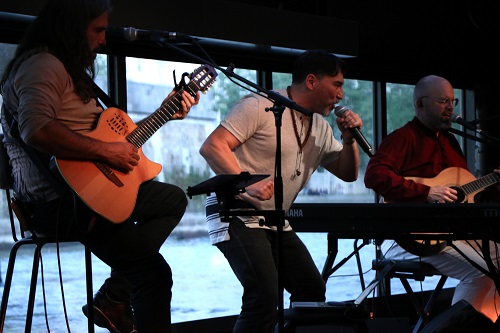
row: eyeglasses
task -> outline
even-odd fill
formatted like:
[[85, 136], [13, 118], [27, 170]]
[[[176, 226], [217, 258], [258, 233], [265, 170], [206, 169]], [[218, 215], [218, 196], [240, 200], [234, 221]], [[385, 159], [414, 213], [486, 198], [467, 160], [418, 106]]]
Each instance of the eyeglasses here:
[[454, 107], [458, 105], [459, 101], [459, 99], [458, 98], [452, 99], [447, 98], [445, 99], [438, 99], [427, 96], [423, 96], [420, 98], [429, 98], [441, 104], [446, 105], [450, 104], [451, 103]]

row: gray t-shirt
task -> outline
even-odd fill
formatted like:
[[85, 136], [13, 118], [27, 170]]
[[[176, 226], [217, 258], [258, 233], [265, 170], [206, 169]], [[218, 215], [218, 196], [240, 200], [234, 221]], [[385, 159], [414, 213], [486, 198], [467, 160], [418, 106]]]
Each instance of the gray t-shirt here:
[[[272, 102], [261, 96], [253, 94], [244, 97], [235, 104], [226, 118], [220, 124], [234, 135], [242, 144], [233, 152], [242, 170], [247, 171], [251, 174], [269, 174], [272, 180], [275, 174], [276, 146], [276, 126], [274, 113], [265, 109], [273, 106]], [[302, 156], [299, 155], [299, 147], [294, 130], [291, 110], [287, 108], [282, 115], [281, 138], [281, 152], [283, 189], [283, 210], [288, 210], [300, 191], [304, 188], [313, 172], [321, 165], [325, 166], [337, 159], [343, 147], [341, 143], [334, 138], [331, 126], [320, 114], [313, 114], [311, 134], [302, 150]], [[208, 228], [210, 237], [213, 244], [228, 239], [227, 228], [229, 223], [221, 222], [217, 214], [207, 217]], [[275, 198], [265, 201], [259, 201], [247, 195], [245, 199], [252, 203], [259, 210], [275, 210]], [[260, 227], [258, 223], [260, 217], [241, 216], [248, 227]], [[301, 142], [304, 142], [308, 127], [308, 121], [303, 129], [302, 124], [296, 116], [297, 131], [301, 136]], [[280, 89], [279, 94], [286, 96], [286, 91]], [[291, 230], [287, 222], [284, 230]], [[208, 198], [207, 203], [214, 202], [213, 198]], [[301, 175], [296, 175], [297, 168]]]
[[79, 133], [89, 133], [95, 126], [99, 116], [103, 110], [94, 99], [85, 105], [75, 92], [73, 83], [63, 64], [53, 54], [42, 52], [34, 55], [23, 61], [17, 70], [12, 73], [2, 88], [4, 102], [1, 121], [6, 138], [6, 147], [13, 167], [14, 189], [17, 197], [24, 201], [35, 203], [55, 199], [57, 196], [49, 183], [21, 147], [14, 143], [9, 136], [9, 126], [3, 113], [9, 111], [18, 122], [20, 136], [25, 142], [50, 121], [56, 119], [69, 128]]

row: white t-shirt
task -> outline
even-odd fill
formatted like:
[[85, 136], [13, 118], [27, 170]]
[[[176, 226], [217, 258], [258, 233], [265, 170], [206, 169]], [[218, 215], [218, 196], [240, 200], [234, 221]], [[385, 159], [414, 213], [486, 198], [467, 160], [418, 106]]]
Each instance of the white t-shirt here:
[[[276, 124], [274, 112], [265, 110], [274, 104], [264, 97], [255, 94], [251, 94], [244, 97], [235, 104], [221, 125], [235, 136], [243, 144], [233, 152], [242, 170], [247, 171], [251, 174], [269, 174], [272, 180], [275, 174], [276, 148]], [[282, 115], [281, 138], [281, 153], [283, 188], [283, 210], [288, 211], [300, 191], [304, 188], [313, 172], [321, 165], [325, 166], [337, 159], [343, 147], [341, 143], [334, 138], [332, 128], [328, 122], [319, 114], [313, 114], [311, 134], [302, 150], [302, 157], [299, 153], [299, 147], [293, 126], [292, 111], [286, 108]], [[220, 221], [219, 215], [217, 213], [207, 215], [208, 230], [212, 244], [230, 239], [227, 233], [228, 223]], [[275, 210], [275, 201], [274, 197], [266, 201], [259, 201], [246, 195], [245, 199], [255, 206], [257, 210]], [[270, 228], [266, 226], [259, 226], [259, 216], [240, 216], [248, 227], [255, 227]], [[298, 120], [298, 112], [295, 118], [298, 133], [301, 134], [301, 143], [305, 139], [308, 128], [309, 122], [304, 125]], [[215, 195], [206, 199], [208, 206], [216, 204]], [[284, 230], [292, 230], [286, 220]], [[281, 90], [277, 92], [285, 96], [287, 91]], [[301, 172], [297, 177], [297, 170]]]

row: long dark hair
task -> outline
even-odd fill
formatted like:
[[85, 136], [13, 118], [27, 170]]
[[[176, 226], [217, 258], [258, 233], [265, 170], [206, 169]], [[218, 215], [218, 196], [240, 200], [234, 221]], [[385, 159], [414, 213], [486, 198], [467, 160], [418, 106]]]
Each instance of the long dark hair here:
[[92, 83], [95, 76], [94, 60], [86, 38], [87, 27], [91, 21], [104, 13], [111, 11], [111, 5], [109, 0], [48, 0], [33, 23], [28, 27], [16, 51], [15, 57], [7, 66], [1, 81], [2, 86], [11, 71], [30, 56], [43, 50], [50, 52], [62, 62], [73, 81], [75, 88], [75, 92], [86, 104], [95, 94], [92, 90]]

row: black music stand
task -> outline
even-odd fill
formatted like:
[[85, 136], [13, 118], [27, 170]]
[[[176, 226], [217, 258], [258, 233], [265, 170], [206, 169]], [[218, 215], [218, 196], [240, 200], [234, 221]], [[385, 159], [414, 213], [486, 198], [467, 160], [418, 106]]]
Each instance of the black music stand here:
[[[220, 214], [222, 220], [227, 222], [230, 210], [234, 208], [235, 196], [245, 192], [245, 187], [246, 187], [271, 176], [268, 174], [258, 174], [252, 175], [247, 172], [242, 172], [239, 174], [223, 174], [215, 176], [192, 187], [190, 185], [187, 190], [187, 194], [191, 200], [192, 196], [202, 194], [210, 195], [212, 193], [216, 193], [217, 198], [220, 208], [219, 214]], [[249, 215], [246, 213], [233, 212], [230, 215], [234, 216], [239, 215]], [[258, 213], [264, 211], [252, 211], [251, 215], [262, 215]]]

